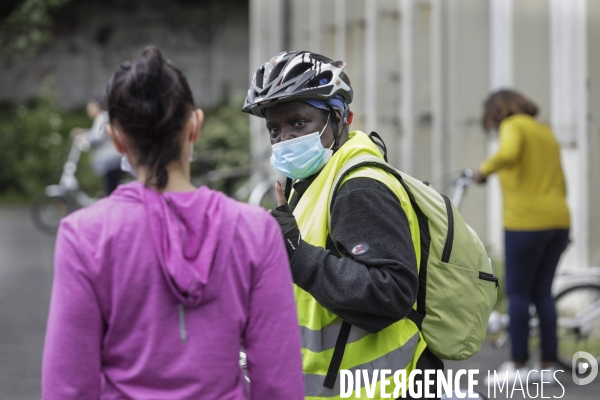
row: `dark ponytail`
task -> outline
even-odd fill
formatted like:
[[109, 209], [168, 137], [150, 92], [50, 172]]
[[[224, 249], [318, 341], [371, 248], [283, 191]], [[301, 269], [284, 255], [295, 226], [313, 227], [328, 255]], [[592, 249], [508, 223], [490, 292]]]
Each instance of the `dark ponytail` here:
[[150, 168], [145, 184], [153, 184], [159, 190], [164, 189], [168, 183], [167, 164], [179, 158], [183, 146], [181, 133], [194, 107], [193, 97], [186, 79], [180, 70], [164, 59], [160, 51], [155, 46], [148, 46], [144, 50], [140, 59], [124, 62], [111, 78], [107, 86], [106, 105], [111, 123], [116, 123], [125, 132], [118, 132], [127, 137], [132, 145], [134, 154], [139, 163]]

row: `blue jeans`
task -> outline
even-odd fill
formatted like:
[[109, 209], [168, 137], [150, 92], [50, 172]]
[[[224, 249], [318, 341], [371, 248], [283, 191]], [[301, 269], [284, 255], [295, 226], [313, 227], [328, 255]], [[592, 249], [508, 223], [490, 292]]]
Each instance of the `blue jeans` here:
[[540, 326], [542, 361], [550, 362], [556, 359], [557, 346], [556, 323], [556, 310], [551, 291], [552, 284], [558, 262], [569, 241], [569, 231], [565, 229], [556, 229], [540, 231], [505, 231], [505, 235], [506, 291], [509, 303], [511, 354], [513, 361], [525, 363], [529, 358], [528, 350], [529, 328], [529, 304], [534, 304], [539, 318]]

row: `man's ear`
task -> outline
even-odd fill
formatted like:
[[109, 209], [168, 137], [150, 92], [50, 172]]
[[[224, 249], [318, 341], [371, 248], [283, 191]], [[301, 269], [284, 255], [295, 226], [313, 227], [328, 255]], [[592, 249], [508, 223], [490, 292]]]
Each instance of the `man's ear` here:
[[117, 151], [121, 154], [126, 154], [126, 149], [124, 145], [113, 129], [112, 125], [108, 124], [106, 127], [107, 132], [113, 143]]
[[347, 126], [350, 126], [352, 122], [354, 113], [351, 111], [349, 111], [349, 114], [347, 120]]

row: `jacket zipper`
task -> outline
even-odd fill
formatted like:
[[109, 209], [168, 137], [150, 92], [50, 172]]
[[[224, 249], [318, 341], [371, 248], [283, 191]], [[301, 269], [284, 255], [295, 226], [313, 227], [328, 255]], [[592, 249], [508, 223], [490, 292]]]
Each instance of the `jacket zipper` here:
[[448, 219], [448, 230], [446, 240], [441, 257], [441, 261], [445, 263], [449, 262], [453, 244], [454, 234], [454, 218], [451, 204], [450, 199], [446, 196], [442, 194], [446, 207]]
[[479, 272], [479, 279], [495, 283], [497, 290], [499, 287], [499, 281], [497, 277], [492, 274], [487, 273], [483, 272]]
[[181, 344], [185, 344], [187, 340], [187, 333], [185, 323], [185, 309], [183, 304], [179, 304], [178, 306], [179, 322], [180, 334]]

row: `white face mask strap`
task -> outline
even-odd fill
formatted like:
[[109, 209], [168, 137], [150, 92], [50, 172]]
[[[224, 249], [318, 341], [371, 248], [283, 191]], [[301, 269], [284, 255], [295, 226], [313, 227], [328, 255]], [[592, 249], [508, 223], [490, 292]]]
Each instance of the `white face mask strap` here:
[[[327, 121], [320, 134], [319, 133], [319, 137], [321, 137], [329, 122], [330, 118], [330, 114], [328, 112], [328, 116]], [[328, 149], [329, 150], [331, 150], [334, 144], [335, 144], [335, 140], [334, 140]]]
[[324, 131], [326, 128], [328, 124], [330, 119], [330, 115], [328, 113], [328, 117], [325, 125], [319, 135], [320, 138], [321, 136], [324, 132]]
[[328, 150], [332, 150], [333, 144], [334, 146], [335, 141], [333, 142], [332, 143], [328, 149]]

